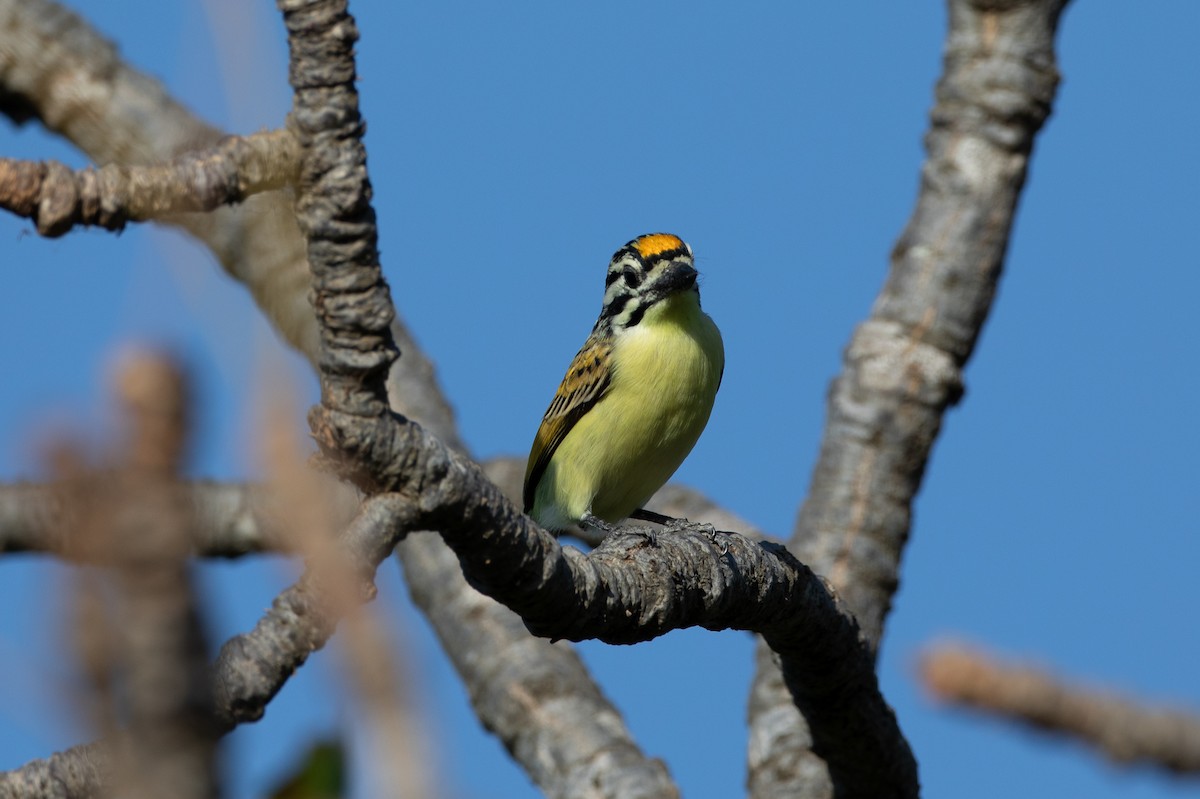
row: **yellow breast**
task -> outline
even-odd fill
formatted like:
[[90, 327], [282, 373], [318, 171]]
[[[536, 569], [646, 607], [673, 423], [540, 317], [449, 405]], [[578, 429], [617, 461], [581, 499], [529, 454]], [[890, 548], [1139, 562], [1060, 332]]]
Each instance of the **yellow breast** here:
[[618, 333], [612, 342], [612, 386], [604, 398], [585, 414], [562, 440], [537, 487], [534, 514], [546, 526], [562, 529], [589, 513], [605, 521], [618, 522], [640, 507], [671, 477], [693, 447], [708, 420], [723, 371], [724, 355], [720, 334], [712, 320], [701, 311], [695, 292], [686, 292], [653, 305], [639, 324]]

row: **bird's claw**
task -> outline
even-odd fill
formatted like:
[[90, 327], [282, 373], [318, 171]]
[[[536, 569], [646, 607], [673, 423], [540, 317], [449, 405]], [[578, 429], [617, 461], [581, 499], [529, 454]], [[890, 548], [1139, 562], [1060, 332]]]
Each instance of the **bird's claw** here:
[[658, 536], [656, 532], [649, 528], [645, 527], [634, 527], [627, 530], [628, 534], [636, 535], [644, 538], [649, 547], [654, 548], [658, 547]]
[[579, 525], [600, 532], [605, 538], [617, 530], [615, 526], [597, 517], [590, 514], [586, 514], [580, 520]]
[[719, 554], [723, 556], [729, 553], [730, 548], [728, 536], [722, 531], [718, 531], [713, 524], [708, 523], [694, 525], [694, 528], [711, 542], [719, 548]]
[[666, 527], [666, 532], [677, 533], [697, 533], [703, 536], [719, 548], [719, 552], [723, 556], [729, 553], [729, 540], [723, 531], [718, 531], [712, 523], [694, 523], [685, 518], [672, 519]]

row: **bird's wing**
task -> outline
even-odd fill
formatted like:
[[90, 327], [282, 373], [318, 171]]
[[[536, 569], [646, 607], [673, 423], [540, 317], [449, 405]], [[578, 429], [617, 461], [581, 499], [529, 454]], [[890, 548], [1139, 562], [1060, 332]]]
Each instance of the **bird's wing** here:
[[585, 343], [573, 360], [541, 422], [533, 443], [524, 481], [524, 512], [532, 510], [536, 488], [556, 449], [573, 427], [607, 392], [611, 383], [610, 359], [612, 347], [611, 342], [593, 335]]

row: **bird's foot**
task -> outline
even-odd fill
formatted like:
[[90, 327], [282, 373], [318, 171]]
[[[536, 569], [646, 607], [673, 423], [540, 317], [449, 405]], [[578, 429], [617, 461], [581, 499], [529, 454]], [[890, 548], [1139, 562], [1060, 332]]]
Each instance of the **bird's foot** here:
[[657, 533], [651, 528], [644, 526], [636, 526], [618, 527], [587, 513], [580, 521], [581, 526], [601, 533], [604, 538], [618, 532], [623, 534], [640, 536], [645, 539], [648, 545], [652, 547], [657, 546], [658, 540]]
[[617, 530], [615, 526], [589, 513], [581, 518], [579, 523], [581, 527], [598, 532], [604, 536], [609, 536]]
[[637, 509], [629, 517], [662, 525], [665, 529], [665, 532], [679, 534], [686, 533], [698, 533], [704, 536], [711, 542], [719, 547], [721, 556], [727, 554], [729, 550], [729, 544], [722, 531], [717, 531], [712, 523], [694, 523], [685, 518], [676, 518], [641, 509]]

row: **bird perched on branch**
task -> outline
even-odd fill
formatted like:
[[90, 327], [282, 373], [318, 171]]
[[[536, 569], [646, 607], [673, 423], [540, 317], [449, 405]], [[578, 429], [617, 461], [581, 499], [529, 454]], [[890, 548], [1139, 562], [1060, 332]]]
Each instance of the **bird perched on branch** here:
[[718, 328], [701, 309], [692, 249], [675, 235], [657, 233], [640, 236], [617, 251], [609, 264], [603, 306], [593, 330], [571, 364], [543, 418], [532, 445], [524, 482], [524, 510], [542, 527], [559, 533], [580, 524], [607, 532], [614, 523], [631, 516], [660, 522], [668, 519], [642, 510], [643, 504], [672, 476], [694, 445], [707, 423], [724, 370], [724, 349]]

